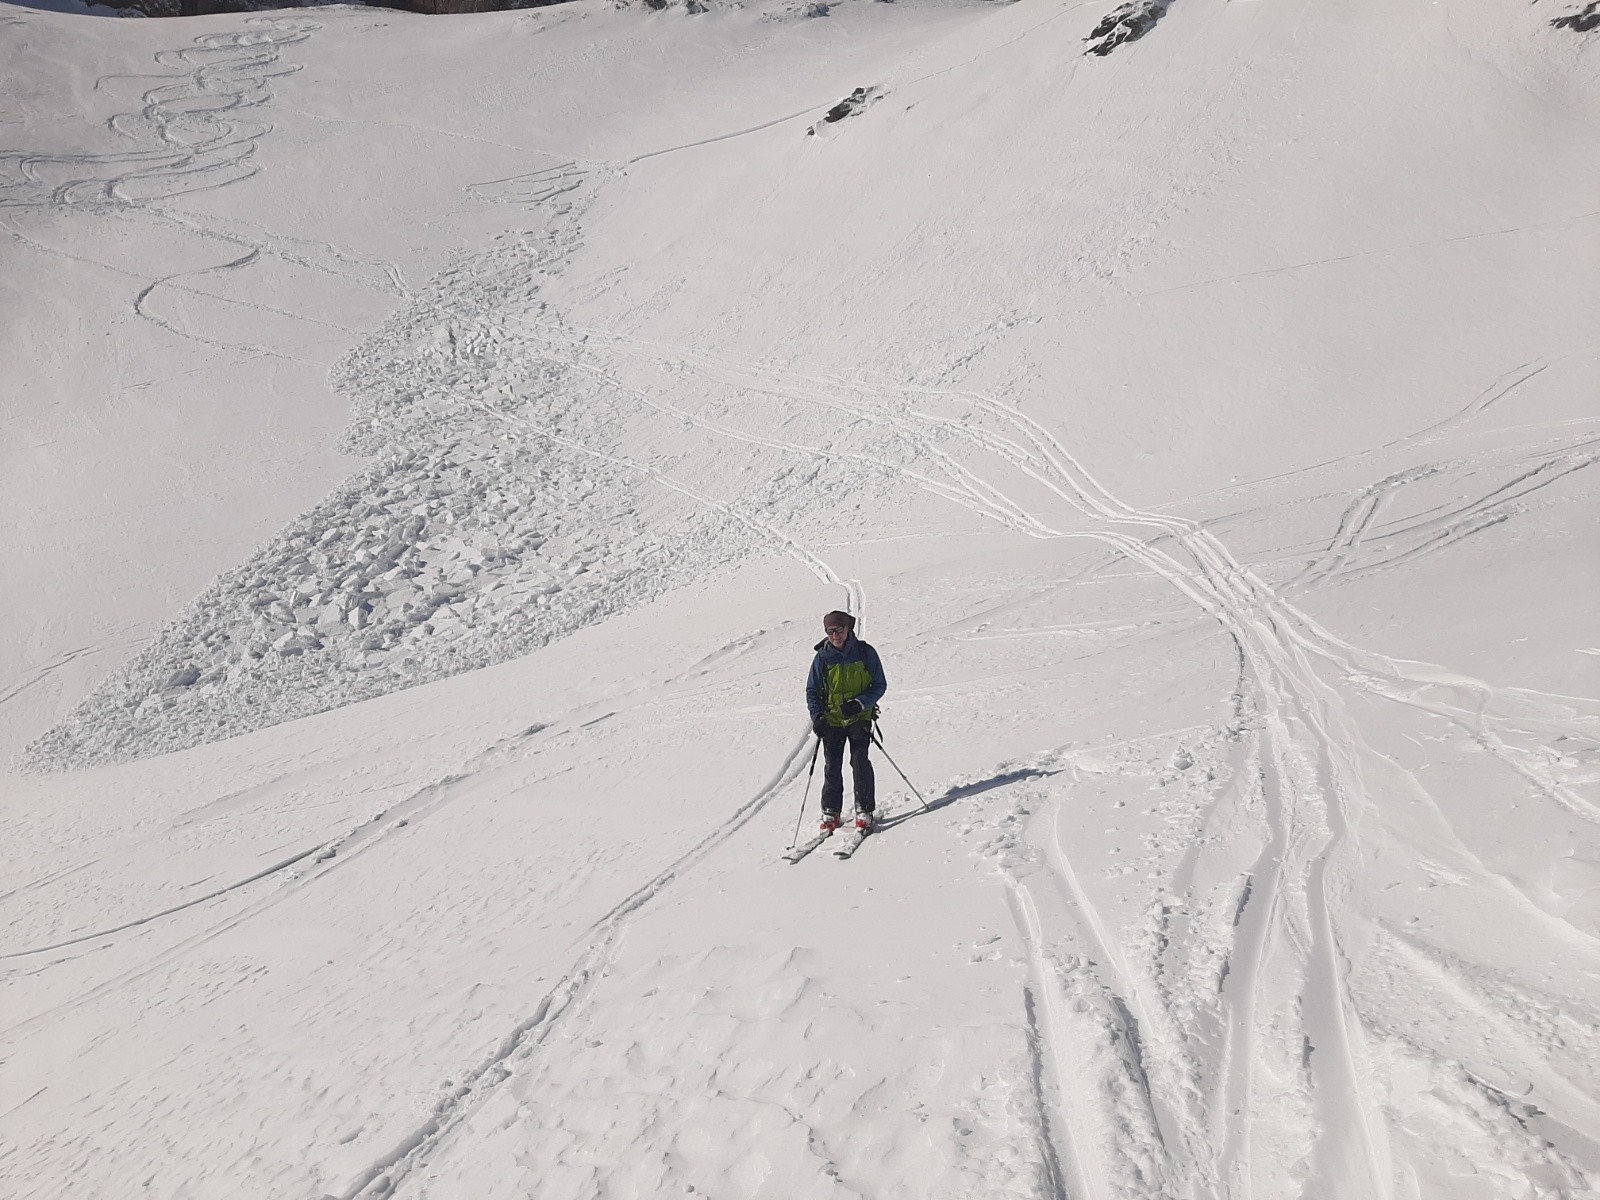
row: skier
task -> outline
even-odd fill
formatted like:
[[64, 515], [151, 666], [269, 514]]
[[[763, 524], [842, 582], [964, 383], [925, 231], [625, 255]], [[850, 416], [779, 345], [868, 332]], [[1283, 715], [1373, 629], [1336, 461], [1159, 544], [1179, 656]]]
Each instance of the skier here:
[[872, 829], [875, 809], [875, 784], [873, 768], [868, 756], [877, 704], [888, 689], [880, 659], [873, 647], [854, 636], [855, 617], [841, 611], [831, 611], [823, 619], [825, 639], [815, 647], [816, 654], [807, 679], [806, 696], [813, 729], [824, 751], [824, 779], [821, 791], [822, 833], [830, 833], [840, 826], [843, 795], [842, 763], [845, 744], [850, 746], [853, 791], [857, 812], [856, 827], [863, 835]]

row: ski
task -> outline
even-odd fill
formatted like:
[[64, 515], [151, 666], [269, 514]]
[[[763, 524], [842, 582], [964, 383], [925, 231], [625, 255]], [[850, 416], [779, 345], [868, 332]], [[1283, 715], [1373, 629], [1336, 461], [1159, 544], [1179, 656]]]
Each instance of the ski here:
[[810, 840], [793, 847], [782, 856], [789, 863], [797, 863], [820, 846], [831, 836], [831, 831], [818, 834]]
[[846, 831], [839, 844], [834, 848], [833, 853], [836, 858], [847, 859], [851, 857], [869, 835], [871, 830], [862, 830], [853, 828]]

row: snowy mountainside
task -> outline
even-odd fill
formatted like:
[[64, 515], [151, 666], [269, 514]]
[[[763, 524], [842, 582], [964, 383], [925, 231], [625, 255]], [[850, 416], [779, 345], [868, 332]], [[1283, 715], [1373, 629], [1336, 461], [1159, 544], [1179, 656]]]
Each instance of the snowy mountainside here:
[[[1298, 3], [797, 5], [655, 12], [585, 4], [433, 21], [360, 9], [133, 24], [13, 11], [3, 172], [6, 312], [33, 353], [8, 362], [12, 591], [3, 734], [39, 771], [7, 778], [0, 951], [0, 1178], [15, 1195], [624, 1197], [1571, 1198], [1594, 1196], [1600, 1171], [1600, 723], [1595, 646], [1597, 87], [1591, 39], [1541, 6]], [[818, 803], [798, 692], [823, 610], [856, 612], [890, 674], [877, 764], [883, 828], [850, 861], [778, 859]]]
[[[344, 448], [375, 460], [323, 503], [296, 518], [248, 561], [224, 571], [192, 606], [29, 751], [25, 763], [37, 770], [175, 749], [503, 659], [736, 555], [750, 539], [750, 522], [705, 506], [660, 514], [677, 552], [665, 552], [640, 528], [624, 529], [641, 500], [629, 486], [641, 468], [606, 461], [570, 441], [588, 423], [623, 420], [635, 401], [585, 364], [570, 366], [572, 336], [552, 333], [537, 296], [546, 278], [560, 271], [579, 235], [576, 218], [601, 178], [624, 163], [584, 163], [540, 154], [541, 169], [468, 185], [464, 198], [469, 215], [512, 213], [513, 228], [490, 249], [462, 255], [428, 285], [413, 292], [398, 267], [293, 239], [149, 209], [152, 199], [205, 192], [257, 174], [260, 127], [238, 123], [233, 112], [271, 106], [274, 83], [304, 65], [284, 62], [284, 51], [314, 34], [315, 24], [299, 16], [259, 20], [245, 35], [201, 34], [199, 49], [157, 54], [157, 62], [194, 67], [194, 77], [150, 91], [140, 120], [157, 127], [164, 148], [93, 157], [96, 178], [60, 180], [30, 155], [8, 198], [30, 218], [50, 204], [122, 223], [173, 222], [248, 252], [208, 272], [290, 268], [290, 279], [262, 282], [325, 294], [315, 272], [358, 279], [408, 298], [400, 313], [333, 363], [332, 382], [354, 405]], [[201, 347], [277, 355], [232, 338], [262, 336], [261, 302], [243, 294], [196, 318], [211, 331], [198, 335], [157, 311], [173, 292], [192, 291], [163, 279], [135, 298], [135, 314]], [[192, 103], [196, 93], [220, 96], [226, 122]], [[82, 168], [81, 155], [48, 163], [58, 173]]]

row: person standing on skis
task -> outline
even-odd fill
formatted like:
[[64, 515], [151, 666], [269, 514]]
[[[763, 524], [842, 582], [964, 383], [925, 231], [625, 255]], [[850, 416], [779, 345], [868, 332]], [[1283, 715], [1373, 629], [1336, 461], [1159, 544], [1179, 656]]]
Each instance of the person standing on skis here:
[[818, 646], [806, 683], [806, 697], [813, 730], [820, 740], [824, 756], [824, 779], [821, 792], [822, 830], [830, 833], [841, 824], [843, 793], [842, 769], [844, 748], [849, 745], [857, 828], [865, 832], [872, 829], [875, 809], [875, 778], [869, 755], [876, 706], [888, 688], [877, 651], [854, 636], [855, 617], [841, 611], [831, 611], [823, 619], [825, 638]]

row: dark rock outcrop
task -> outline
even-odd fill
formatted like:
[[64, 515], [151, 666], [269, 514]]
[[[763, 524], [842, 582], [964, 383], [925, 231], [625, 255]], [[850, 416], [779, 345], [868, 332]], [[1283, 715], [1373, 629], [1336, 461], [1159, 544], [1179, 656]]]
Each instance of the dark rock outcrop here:
[[1087, 53], [1104, 57], [1118, 46], [1142, 38], [1165, 14], [1172, 0], [1131, 0], [1109, 13], [1094, 29], [1085, 40], [1091, 43]]
[[820, 122], [810, 127], [807, 132], [809, 136], [815, 136], [827, 126], [834, 124], [856, 115], [880, 99], [886, 94], [883, 88], [876, 86], [855, 88], [851, 94], [829, 109]]
[[1557, 28], [1568, 28], [1578, 32], [1590, 32], [1600, 26], [1600, 0], [1593, 0], [1581, 10], [1551, 20], [1550, 25]]
[[[326, 0], [94, 0], [100, 4], [153, 17], [171, 17], [266, 11], [317, 6]], [[374, 7], [430, 14], [474, 13], [549, 6], [566, 0], [339, 0]]]

